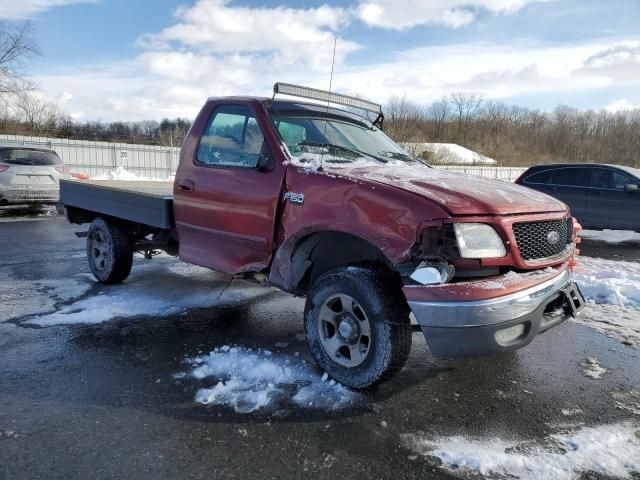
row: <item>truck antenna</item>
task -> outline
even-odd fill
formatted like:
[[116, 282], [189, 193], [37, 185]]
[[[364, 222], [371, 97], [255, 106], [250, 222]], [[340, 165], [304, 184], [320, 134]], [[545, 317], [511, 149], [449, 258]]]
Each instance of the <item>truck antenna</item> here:
[[[337, 41], [337, 35], [334, 35], [334, 41], [332, 59], [330, 78], [328, 93], [329, 93], [327, 101], [326, 112], [327, 116], [328, 116], [330, 104], [333, 76], [334, 72], [335, 60]], [[324, 150], [321, 156], [320, 161], [320, 165], [317, 171], [323, 171], [323, 164]], [[325, 119], [325, 122], [323, 136], [326, 141], [326, 136], [328, 121], [328, 119]]]

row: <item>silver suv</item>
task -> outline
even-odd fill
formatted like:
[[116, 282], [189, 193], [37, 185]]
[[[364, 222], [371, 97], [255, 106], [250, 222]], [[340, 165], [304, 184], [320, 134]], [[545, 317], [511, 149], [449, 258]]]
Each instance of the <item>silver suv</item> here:
[[69, 170], [63, 163], [57, 153], [52, 150], [44, 148], [0, 144], [0, 206], [12, 204], [56, 204], [59, 200], [59, 180], [71, 178]]

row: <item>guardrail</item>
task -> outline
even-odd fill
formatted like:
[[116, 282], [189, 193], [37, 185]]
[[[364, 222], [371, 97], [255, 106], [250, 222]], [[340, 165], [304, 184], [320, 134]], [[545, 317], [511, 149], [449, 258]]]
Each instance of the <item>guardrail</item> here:
[[[54, 150], [74, 172], [85, 173], [92, 177], [107, 175], [111, 172], [122, 168], [129, 172], [141, 177], [161, 179], [172, 179], [178, 166], [180, 149], [176, 147], [169, 147], [133, 144], [61, 139], [45, 137], [37, 137], [6, 135], [0, 135], [0, 143], [14, 145], [20, 145], [45, 146]], [[449, 166], [438, 165], [434, 167], [503, 181], [512, 182], [527, 169], [523, 167], [464, 166], [459, 165]]]

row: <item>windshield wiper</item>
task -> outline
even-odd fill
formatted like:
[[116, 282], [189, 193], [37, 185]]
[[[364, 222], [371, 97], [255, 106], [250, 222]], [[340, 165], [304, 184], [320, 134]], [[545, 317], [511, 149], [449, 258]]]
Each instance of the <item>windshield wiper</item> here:
[[366, 156], [387, 164], [387, 161], [383, 159], [368, 153], [355, 149], [336, 144], [308, 141], [304, 140], [306, 141], [299, 142], [298, 145], [301, 146], [322, 147], [331, 148], [354, 154], [358, 156]]
[[382, 151], [377, 154], [390, 158], [405, 161], [415, 161], [416, 159], [410, 155], [398, 152], [388, 151]]

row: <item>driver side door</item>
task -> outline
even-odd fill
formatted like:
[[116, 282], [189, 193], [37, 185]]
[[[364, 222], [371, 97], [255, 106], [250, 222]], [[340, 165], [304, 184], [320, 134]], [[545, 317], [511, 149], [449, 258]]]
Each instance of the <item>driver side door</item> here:
[[273, 146], [265, 135], [268, 125], [265, 114], [258, 107], [248, 103], [219, 103], [198, 119], [184, 146], [174, 188], [174, 209], [179, 240], [179, 256], [185, 261], [231, 274], [249, 271], [260, 271], [269, 265], [273, 251], [276, 211], [286, 168], [272, 156]]

